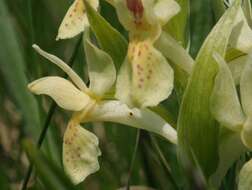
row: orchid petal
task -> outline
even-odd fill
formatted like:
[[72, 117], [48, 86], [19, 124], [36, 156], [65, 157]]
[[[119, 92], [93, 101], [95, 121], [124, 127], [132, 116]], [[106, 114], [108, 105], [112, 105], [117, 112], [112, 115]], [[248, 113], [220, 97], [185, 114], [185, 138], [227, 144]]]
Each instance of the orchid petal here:
[[156, 15], [155, 14], [154, 9], [155, 1], [153, 0], [118, 0], [114, 3], [117, 13], [118, 17], [123, 26], [128, 30], [133, 33], [137, 33], [140, 35], [144, 36], [151, 33], [156, 30], [160, 24], [158, 19]]
[[143, 129], [148, 131], [153, 132], [162, 136], [166, 139], [175, 144], [177, 144], [177, 134], [176, 130], [172, 127], [162, 118], [157, 114], [147, 109], [139, 109], [135, 108], [131, 109], [125, 104], [122, 103], [118, 101], [104, 101], [94, 107], [94, 108], [90, 114], [89, 113], [88, 121], [103, 121], [119, 123], [134, 127]]
[[241, 56], [232, 60], [233, 61], [228, 62], [229, 69], [231, 70], [232, 74], [234, 80], [236, 85], [239, 85], [240, 83], [240, 81], [241, 75], [245, 67], [248, 57], [248, 55], [244, 55], [242, 56]]
[[239, 177], [238, 190], [249, 190], [251, 189], [252, 179], [252, 159], [249, 160], [249, 161], [244, 164], [240, 172]]
[[169, 34], [166, 32], [162, 31], [162, 32], [159, 38], [155, 43], [155, 47], [167, 58], [177, 65], [183, 70], [187, 72], [189, 75], [192, 71], [192, 69], [194, 61], [187, 51]]
[[91, 43], [87, 34], [84, 41], [86, 57], [87, 58], [88, 70], [90, 82], [90, 86], [89, 87], [90, 89], [95, 95], [100, 96], [104, 95], [111, 88], [115, 82], [116, 78], [116, 70], [111, 57], [105, 52], [99, 49]]
[[252, 48], [252, 31], [249, 26], [242, 9], [241, 7], [237, 15], [236, 21], [237, 25], [235, 26], [233, 30], [230, 38], [230, 42], [231, 46], [245, 53], [249, 53]]
[[239, 100], [236, 90], [232, 74], [224, 60], [220, 55], [216, 53], [214, 56], [215, 59], [219, 65], [219, 71], [216, 77], [214, 87], [211, 98], [211, 106], [210, 104], [211, 111], [216, 120], [220, 122], [223, 125], [234, 131], [240, 131], [245, 120]]
[[123, 64], [119, 74], [116, 86], [116, 97], [125, 103], [131, 106], [141, 107], [154, 106], [158, 105], [162, 101], [166, 99], [171, 94], [173, 87], [174, 74], [172, 69], [162, 54], [153, 47], [150, 43], [143, 41], [144, 42], [135, 43], [133, 42], [130, 44], [128, 56]]
[[252, 148], [252, 118], [250, 117], [249, 116], [243, 126], [241, 133], [241, 138], [244, 145], [251, 150]]
[[252, 98], [252, 88], [251, 90], [252, 82], [252, 70], [251, 55], [249, 55], [249, 57], [245, 67], [242, 73], [240, 83], [240, 90], [241, 98], [243, 109], [247, 117], [247, 119], [243, 127], [243, 129], [241, 135], [242, 139], [244, 144], [251, 149], [252, 149], [252, 102], [251, 104]]
[[246, 62], [246, 64], [242, 73], [240, 81], [240, 86], [241, 100], [244, 112], [245, 112], [248, 117], [252, 117], [252, 81], [252, 57], [250, 54]]
[[70, 67], [63, 61], [57, 57], [44, 51], [45, 50], [40, 49], [40, 47], [34, 44], [33, 47], [38, 53], [56, 65], [64, 71], [71, 79], [80, 90], [87, 91], [87, 87], [80, 77], [73, 71], [71, 67]]
[[[71, 38], [77, 35], [83, 31], [84, 31], [87, 26], [89, 25], [84, 4], [83, 1], [84, 0], [75, 0], [67, 12], [59, 28], [58, 34], [56, 40], [62, 39]], [[99, 1], [97, 0], [89, 0], [89, 2], [93, 8], [97, 9], [99, 4]]]
[[174, 16], [179, 13], [180, 9], [180, 7], [178, 3], [176, 1], [172, 0], [158, 0], [155, 5], [154, 8], [155, 15], [156, 15], [159, 21], [162, 25], [164, 25]]
[[102, 154], [98, 146], [98, 140], [96, 136], [92, 133], [78, 125], [76, 125], [70, 122], [66, 130], [64, 135], [63, 154], [63, 163], [65, 171], [73, 182], [75, 184], [77, 184], [84, 180], [87, 176], [99, 170], [99, 166], [98, 157]]
[[67, 110], [75, 111], [79, 111], [83, 109], [89, 102], [90, 99], [88, 95], [87, 95], [83, 92], [77, 89], [72, 83], [67, 80], [60, 77], [45, 77], [34, 81], [28, 85], [29, 90], [34, 93], [38, 95], [43, 94], [47, 95], [53, 98], [56, 103], [61, 107]]
[[122, 65], [120, 69], [119, 73], [117, 77], [116, 88], [116, 92], [115, 97], [123, 102], [128, 104], [129, 105], [133, 105], [133, 103], [131, 97], [131, 68], [129, 63], [127, 62], [129, 61], [125, 61]]

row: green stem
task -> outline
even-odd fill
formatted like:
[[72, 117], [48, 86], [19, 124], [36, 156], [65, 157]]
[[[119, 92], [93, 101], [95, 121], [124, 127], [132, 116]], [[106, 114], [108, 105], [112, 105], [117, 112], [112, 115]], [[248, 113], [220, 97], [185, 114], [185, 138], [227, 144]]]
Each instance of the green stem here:
[[136, 157], [139, 145], [141, 132], [141, 129], [138, 129], [137, 131], [135, 144], [133, 153], [131, 161], [130, 168], [128, 174], [128, 178], [126, 188], [126, 190], [130, 190], [130, 183], [131, 175], [133, 170]]
[[[45, 121], [43, 127], [36, 145], [39, 150], [45, 138], [51, 121], [54, 113], [57, 107], [56, 103], [54, 101], [51, 105]], [[33, 165], [34, 164], [30, 163], [25, 177], [24, 180], [21, 190], [26, 190], [27, 188], [28, 183], [32, 173], [33, 169]], [[72, 67], [74, 63], [74, 61], [77, 55], [79, 47], [80, 47], [82, 41], [82, 37], [81, 36], [77, 43], [74, 50], [70, 60], [69, 62], [69, 66]], [[67, 76], [65, 73], [64, 78], [67, 78]]]
[[166, 172], [168, 176], [169, 177], [172, 184], [176, 189], [180, 189], [179, 188], [177, 184], [175, 179], [172, 174], [171, 168], [165, 157], [162, 152], [161, 148], [160, 148], [156, 139], [151, 133], [150, 136], [152, 143], [160, 158], [162, 164], [165, 169]]

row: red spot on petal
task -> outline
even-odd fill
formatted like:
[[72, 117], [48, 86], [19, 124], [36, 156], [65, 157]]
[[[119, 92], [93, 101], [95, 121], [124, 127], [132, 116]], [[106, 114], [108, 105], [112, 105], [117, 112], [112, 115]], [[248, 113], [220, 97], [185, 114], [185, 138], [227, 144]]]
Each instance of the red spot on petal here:
[[144, 8], [141, 0], [125, 0], [127, 1], [127, 5], [128, 9], [132, 12], [136, 20], [135, 21], [136, 23], [140, 23], [138, 21], [140, 20], [143, 15]]

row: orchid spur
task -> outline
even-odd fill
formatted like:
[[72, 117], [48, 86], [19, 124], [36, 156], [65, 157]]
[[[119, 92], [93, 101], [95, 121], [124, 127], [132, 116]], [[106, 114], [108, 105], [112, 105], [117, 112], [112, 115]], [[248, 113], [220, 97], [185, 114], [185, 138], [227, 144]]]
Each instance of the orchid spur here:
[[170, 126], [167, 122], [158, 115], [147, 109], [130, 109], [127, 105], [115, 100], [106, 100], [105, 95], [114, 84], [116, 77], [116, 72], [112, 60], [109, 55], [99, 49], [91, 43], [87, 36], [84, 43], [87, 60], [90, 84], [88, 88], [80, 77], [65, 63], [57, 57], [42, 50], [36, 45], [33, 46], [37, 52], [58, 66], [68, 75], [72, 82], [62, 78], [54, 76], [46, 77], [36, 80], [28, 85], [30, 91], [38, 95], [43, 94], [50, 96], [61, 108], [74, 112], [68, 124], [64, 134], [63, 151], [63, 163], [65, 171], [76, 185], [84, 180], [89, 174], [96, 172], [99, 168], [98, 158], [101, 154], [98, 145], [98, 139], [94, 134], [81, 127], [80, 123], [99, 121], [99, 122], [106, 121], [119, 123], [134, 127], [145, 129], [151, 132], [155, 132], [175, 144], [177, 143], [177, 134], [175, 129]]

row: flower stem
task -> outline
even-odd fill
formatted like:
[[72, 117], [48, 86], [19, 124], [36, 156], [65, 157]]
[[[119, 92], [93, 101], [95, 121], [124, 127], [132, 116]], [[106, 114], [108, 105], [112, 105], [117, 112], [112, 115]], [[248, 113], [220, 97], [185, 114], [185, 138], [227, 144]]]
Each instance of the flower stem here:
[[[57, 107], [56, 103], [54, 102], [52, 102], [50, 108], [43, 126], [43, 128], [41, 132], [38, 140], [36, 145], [39, 150], [45, 138], [51, 121], [54, 113]], [[22, 185], [21, 190], [26, 190], [27, 188], [28, 183], [32, 173], [33, 169], [33, 165], [31, 162], [30, 164], [27, 171], [26, 175], [24, 179], [24, 181]], [[77, 43], [74, 50], [69, 62], [69, 66], [72, 67], [74, 63], [74, 61], [78, 53], [78, 51], [82, 41], [82, 37], [81, 36]], [[67, 78], [67, 76], [65, 73], [64, 78]]]
[[162, 164], [172, 184], [176, 189], [180, 189], [179, 188], [178, 184], [177, 184], [175, 179], [172, 174], [171, 168], [164, 155], [155, 137], [151, 134], [150, 133], [150, 138], [153, 145], [160, 158]]
[[133, 170], [136, 157], [139, 145], [141, 133], [141, 129], [137, 129], [136, 139], [133, 153], [131, 161], [130, 168], [128, 173], [128, 177], [127, 181], [126, 190], [130, 190], [130, 182], [132, 171]]

